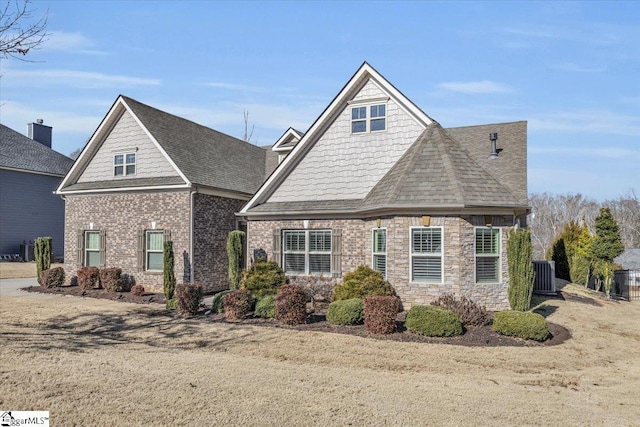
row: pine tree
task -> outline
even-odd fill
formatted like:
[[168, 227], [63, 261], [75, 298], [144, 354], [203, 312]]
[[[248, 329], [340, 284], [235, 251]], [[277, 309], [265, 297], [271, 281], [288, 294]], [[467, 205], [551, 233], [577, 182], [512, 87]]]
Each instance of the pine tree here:
[[585, 222], [584, 217], [583, 219], [580, 234], [575, 249], [575, 253], [572, 258], [571, 274], [573, 283], [578, 283], [587, 286], [589, 282], [589, 278], [593, 269], [593, 261], [592, 246], [594, 238]]
[[34, 242], [34, 254], [36, 265], [37, 280], [40, 285], [42, 285], [41, 278], [41, 272], [50, 268], [51, 263], [52, 243], [52, 237], [38, 237]]
[[620, 255], [624, 250], [624, 246], [622, 242], [618, 225], [609, 208], [601, 208], [598, 216], [595, 221], [596, 234], [593, 241], [591, 251], [594, 257], [602, 266], [600, 279], [604, 285], [605, 294], [609, 297], [613, 281], [613, 276], [614, 272], [613, 265], [613, 259]]

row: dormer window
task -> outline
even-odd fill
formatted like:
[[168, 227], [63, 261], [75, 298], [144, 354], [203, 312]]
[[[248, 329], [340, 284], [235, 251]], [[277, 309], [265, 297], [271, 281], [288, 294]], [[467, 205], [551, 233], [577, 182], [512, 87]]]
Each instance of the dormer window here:
[[136, 153], [127, 153], [125, 154], [120, 154], [114, 155], [114, 176], [136, 175]]
[[376, 104], [377, 105], [351, 107], [351, 121], [352, 133], [363, 133], [381, 131], [386, 130], [386, 104]]

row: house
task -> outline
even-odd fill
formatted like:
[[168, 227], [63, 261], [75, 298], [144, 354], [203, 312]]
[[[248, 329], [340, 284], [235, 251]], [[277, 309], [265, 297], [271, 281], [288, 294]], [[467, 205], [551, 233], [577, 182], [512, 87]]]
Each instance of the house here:
[[248, 201], [278, 162], [275, 152], [248, 143], [144, 104], [125, 96], [119, 96], [56, 191], [66, 201], [65, 232], [65, 271], [71, 277], [80, 266], [117, 267], [147, 289], [161, 291], [163, 283], [163, 243], [168, 240], [173, 241], [176, 279], [180, 281], [202, 283], [205, 293], [228, 288], [226, 241], [228, 233], [238, 227], [234, 214]]
[[28, 137], [0, 123], [0, 255], [12, 255], [19, 254], [26, 260], [33, 260], [33, 243], [36, 237], [52, 236], [52, 247], [54, 258], [62, 258], [64, 254], [64, 201], [54, 193], [62, 179], [72, 166], [73, 160], [57, 152], [52, 149], [52, 128], [43, 124], [42, 119], [28, 125]]
[[528, 209], [527, 194], [526, 121], [445, 129], [425, 113], [368, 64], [364, 63], [342, 89], [304, 135], [289, 131], [283, 137], [299, 137], [298, 143], [275, 144], [274, 148], [293, 146], [277, 168], [237, 215], [247, 221], [249, 254], [263, 252], [282, 266], [292, 282], [302, 284], [320, 280], [330, 285], [337, 283], [345, 273], [364, 263], [381, 271], [395, 288], [405, 307], [426, 303], [445, 293], [464, 295], [492, 309], [508, 308], [507, 230], [515, 226], [523, 226]]

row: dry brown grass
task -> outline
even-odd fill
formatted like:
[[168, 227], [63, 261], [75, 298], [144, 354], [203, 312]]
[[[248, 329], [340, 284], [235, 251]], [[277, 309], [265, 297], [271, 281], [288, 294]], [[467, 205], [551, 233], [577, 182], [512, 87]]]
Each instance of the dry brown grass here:
[[[0, 262], [0, 279], [6, 279], [25, 278], [36, 277], [36, 267], [35, 262]], [[55, 263], [50, 265], [53, 267], [64, 267], [64, 264], [57, 264]]]
[[110, 301], [43, 295], [33, 298], [1, 297], [0, 408], [18, 410], [50, 410], [52, 425], [293, 425], [297, 426], [316, 425], [637, 425], [640, 415], [638, 400], [640, 385], [640, 303], [601, 301], [594, 305], [581, 300], [550, 300], [545, 311], [551, 320], [570, 329], [574, 338], [556, 347], [518, 347], [476, 348], [447, 345], [389, 342], [343, 335], [191, 320], [175, 320], [158, 307], [123, 304]]

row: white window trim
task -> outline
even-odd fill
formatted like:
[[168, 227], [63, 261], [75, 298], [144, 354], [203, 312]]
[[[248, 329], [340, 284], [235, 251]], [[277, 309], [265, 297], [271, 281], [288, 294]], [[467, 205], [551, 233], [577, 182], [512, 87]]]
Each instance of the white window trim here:
[[[122, 177], [133, 176], [137, 175], [137, 152], [124, 152], [122, 153], [115, 153], [113, 156], [113, 177]], [[123, 156], [123, 161], [122, 165], [116, 165], [115, 160], [117, 156]], [[115, 169], [119, 166], [123, 168], [123, 172], [122, 175], [116, 175]], [[134, 155], [134, 163], [127, 163], [127, 155]], [[127, 167], [132, 165], [134, 166], [134, 173], [127, 174]]]
[[[92, 230], [86, 230], [84, 233], [84, 259], [82, 265], [85, 267], [89, 267], [88, 262], [89, 258], [88, 253], [90, 252], [98, 254], [98, 257], [100, 257], [101, 248], [100, 247], [100, 231]], [[98, 249], [88, 249], [88, 237], [90, 233], [98, 234]]]
[[[386, 227], [380, 227], [372, 229], [372, 235], [371, 233], [372, 243], [372, 269], [376, 270], [375, 269], [375, 255], [379, 256], [384, 255], [385, 263], [385, 271], [383, 275], [386, 281], [387, 277], [388, 258], [387, 254], [388, 240], [388, 232]], [[385, 252], [376, 252], [375, 243], [375, 233], [380, 230], [385, 230]]]
[[[502, 283], [502, 229], [498, 227], [475, 226], [474, 229], [474, 236], [473, 234], [474, 242], [474, 283], [483, 285], [488, 284], [498, 284]], [[477, 273], [477, 257], [488, 257], [495, 258], [495, 255], [477, 254], [477, 245], [476, 234], [478, 229], [494, 229], [498, 230], [498, 255], [497, 253], [498, 261], [498, 280], [495, 282], [478, 282], [476, 277]]]
[[[409, 264], [409, 284], [443, 284], [445, 279], [445, 259], [444, 255], [445, 251], [445, 243], [444, 226], [411, 226], [409, 232]], [[418, 254], [414, 255], [412, 250], [413, 240], [412, 235], [414, 229], [441, 229], [441, 249], [439, 254], [441, 261], [441, 281], [413, 281], [413, 273], [412, 269], [414, 256], [421, 257], [429, 256], [434, 257], [438, 255], [432, 254], [427, 255], [423, 254]]]
[[[364, 102], [356, 104], [351, 104], [349, 108], [349, 123], [351, 135], [358, 135], [387, 132], [388, 128], [388, 102], [385, 100], [369, 100]], [[370, 107], [380, 105], [385, 105], [385, 115], [383, 116], [373, 118], [373, 120], [382, 119], [384, 116], [385, 124], [385, 129], [372, 131], [371, 128], [371, 122], [372, 120]], [[353, 119], [352, 112], [354, 108], [366, 107], [366, 118], [362, 119]], [[365, 131], [361, 132], [353, 132], [353, 125], [354, 121], [365, 121]]]
[[[144, 271], [153, 272], [162, 272], [164, 269], [156, 270], [150, 269], [148, 268], [149, 264], [149, 260], [148, 255], [150, 253], [159, 253], [164, 254], [164, 230], [160, 229], [154, 229], [152, 230], [145, 230], [144, 251]], [[163, 248], [160, 250], [148, 250], [149, 234], [151, 233], [161, 234], [163, 237]]]
[[[286, 274], [291, 275], [320, 276], [327, 275], [331, 276], [333, 269], [333, 256], [332, 256], [334, 248], [332, 246], [327, 253], [327, 251], [310, 251], [310, 232], [329, 232], [331, 246], [333, 243], [333, 233], [331, 229], [322, 228], [320, 229], [313, 229], [309, 230], [293, 229], [282, 230], [281, 237], [281, 264]], [[290, 251], [286, 250], [285, 239], [284, 237], [286, 232], [300, 232], [301, 230], [305, 235], [305, 247], [304, 252], [300, 251]], [[310, 254], [324, 254], [330, 256], [329, 272], [315, 273], [310, 273]], [[285, 256], [287, 254], [299, 254], [304, 253], [305, 257], [305, 272], [293, 272], [289, 273], [286, 271]]]

